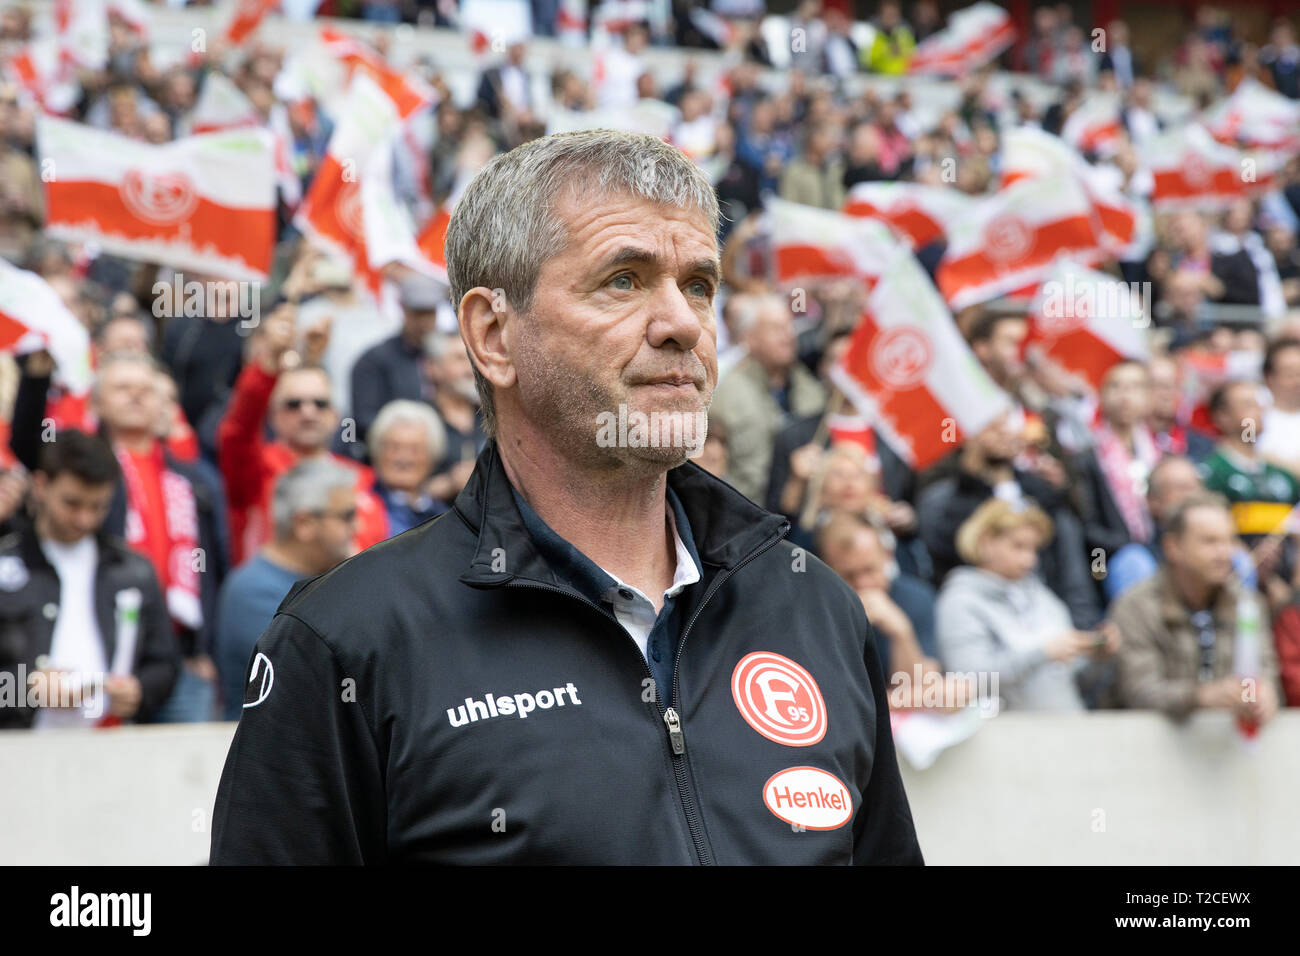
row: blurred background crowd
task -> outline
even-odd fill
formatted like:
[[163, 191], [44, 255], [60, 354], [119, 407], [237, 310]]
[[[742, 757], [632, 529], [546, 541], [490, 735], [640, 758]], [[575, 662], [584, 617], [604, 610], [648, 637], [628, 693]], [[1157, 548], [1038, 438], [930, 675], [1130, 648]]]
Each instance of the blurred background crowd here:
[[[469, 0], [330, 0], [282, 5], [296, 26], [324, 16], [346, 33], [360, 20], [359, 55], [434, 91], [418, 134], [396, 155], [388, 184], [422, 236], [491, 156], [548, 132], [617, 122], [662, 135], [697, 161], [714, 181], [722, 208], [724, 285], [718, 300], [719, 380], [700, 464], [792, 523], [791, 538], [834, 568], [861, 595], [889, 674], [997, 673], [1003, 707], [1031, 710], [1154, 708], [1178, 719], [1198, 708], [1229, 709], [1249, 729], [1300, 698], [1300, 124], [1280, 131], [1269, 187], [1171, 210], [1150, 207], [1154, 187], [1143, 144], [1201, 118], [1217, 123], [1234, 94], [1300, 99], [1298, 16], [1277, 5], [1146, 4], [1141, 37], [1115, 3], [1008, 4], [1016, 34], [988, 61], [940, 78], [909, 70], [919, 47], [948, 26], [954, 3], [806, 0], [774, 9], [750, 0], [522, 4], [530, 25], [493, 36], [472, 26]], [[91, 387], [65, 382], [51, 350], [25, 339], [0, 358], [0, 522], [0, 669], [49, 675], [107, 671], [108, 722], [238, 719], [252, 645], [293, 583], [450, 508], [485, 441], [472, 371], [437, 271], [385, 267], [379, 296], [295, 214], [325, 161], [339, 117], [271, 23], [237, 43], [214, 35], [197, 47], [151, 23], [152, 3], [106, 3], [106, 56], [49, 85], [24, 68], [61, 6], [0, 2], [0, 258], [42, 278], [90, 335]], [[1010, 294], [953, 309], [953, 320], [983, 372], [1010, 397], [1012, 410], [922, 468], [842, 398], [830, 370], [845, 363], [867, 288], [852, 279], [787, 283], [776, 276], [766, 197], [839, 212], [863, 183], [918, 183], [981, 198], [999, 189], [1006, 133], [1026, 126], [1063, 137], [1150, 220], [1149, 236], [1094, 266], [1149, 292], [1142, 357], [1118, 356], [1093, 383], [1035, 355], [1029, 301]], [[170, 288], [176, 267], [46, 235], [47, 194], [35, 129], [43, 111], [145, 143], [162, 145], [208, 127], [203, 97], [224, 82], [228, 97], [277, 134], [287, 171], [277, 197], [275, 247], [259, 318], [159, 307], [158, 283]], [[78, 709], [4, 707], [0, 726], [85, 725]], [[445, 58], [407, 43], [414, 32], [452, 35], [463, 54]], [[946, 251], [942, 235], [914, 252], [932, 279]], [[1097, 102], [1116, 103], [1116, 121], [1091, 137], [1088, 117]], [[892, 701], [901, 713], [924, 705], [901, 690]]]

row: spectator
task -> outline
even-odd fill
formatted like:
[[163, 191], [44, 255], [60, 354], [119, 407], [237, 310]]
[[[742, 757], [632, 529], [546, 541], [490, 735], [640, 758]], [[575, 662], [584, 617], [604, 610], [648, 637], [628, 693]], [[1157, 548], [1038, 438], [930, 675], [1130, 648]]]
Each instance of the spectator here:
[[1120, 361], [1108, 370], [1101, 383], [1099, 417], [1093, 428], [1093, 447], [1077, 457], [1078, 486], [1077, 491], [1086, 542], [1095, 557], [1098, 549], [1108, 558], [1129, 542], [1145, 543], [1151, 536], [1151, 518], [1144, 499], [1148, 477], [1160, 455], [1154, 438], [1144, 423], [1149, 403], [1149, 382], [1146, 369], [1138, 361]]
[[728, 439], [726, 426], [719, 420], [709, 422], [705, 441], [700, 454], [695, 460], [698, 465], [715, 476], [726, 480], [728, 476]]
[[296, 581], [323, 573], [352, 554], [358, 512], [355, 479], [349, 468], [324, 458], [303, 460], [277, 476], [271, 506], [275, 534], [253, 557], [230, 574], [221, 590], [216, 651], [225, 720], [238, 720], [244, 698], [245, 680], [254, 643], [270, 623], [278, 606]]
[[20, 693], [17, 707], [0, 708], [0, 726], [46, 728], [94, 726], [105, 716], [116, 721], [146, 722], [153, 719], [171, 693], [179, 670], [180, 654], [161, 591], [148, 560], [102, 530], [121, 473], [111, 449], [102, 439], [67, 429], [43, 446], [33, 482], [34, 521], [0, 541], [0, 665], [12, 686], [27, 689], [29, 677], [45, 692], [44, 706], [27, 707], [28, 697]]
[[1168, 356], [1152, 356], [1147, 365], [1150, 398], [1146, 423], [1163, 455], [1184, 455], [1196, 462], [1202, 461], [1212, 453], [1214, 442], [1208, 436], [1186, 424], [1183, 409], [1185, 397], [1183, 368], [1177, 360]]
[[532, 78], [525, 66], [527, 47], [525, 43], [519, 41], [509, 44], [505, 62], [484, 70], [480, 78], [477, 91], [477, 104], [490, 119], [501, 123], [508, 129], [516, 129], [521, 125], [532, 121]]
[[895, 0], [882, 0], [875, 23], [876, 32], [869, 47], [864, 48], [862, 59], [864, 68], [870, 72], [891, 75], [899, 75], [905, 72], [917, 44], [910, 27], [903, 19], [900, 4]]
[[384, 405], [371, 428], [370, 444], [376, 479], [374, 492], [386, 506], [390, 534], [398, 534], [447, 510], [447, 505], [428, 493], [427, 484], [435, 464], [442, 456], [446, 442], [445, 430], [436, 413], [427, 404], [399, 399]]
[[632, 22], [625, 28], [622, 46], [615, 44], [605, 51], [602, 60], [602, 76], [597, 88], [598, 106], [605, 109], [621, 110], [634, 106], [638, 100], [637, 81], [647, 70], [641, 55], [648, 42], [649, 36], [647, 28], [642, 22]]
[[1108, 72], [1112, 73], [1119, 88], [1126, 91], [1132, 88], [1137, 77], [1141, 71], [1129, 45], [1129, 33], [1127, 24], [1121, 20], [1112, 20], [1108, 26], [1104, 38], [1105, 44], [1098, 65], [1098, 70], [1103, 73]]
[[1221, 436], [1216, 449], [1203, 464], [1205, 484], [1208, 490], [1222, 494], [1231, 504], [1237, 531], [1251, 544], [1279, 529], [1292, 508], [1300, 498], [1300, 482], [1287, 471], [1269, 462], [1260, 451], [1260, 442], [1265, 432], [1260, 428], [1263, 416], [1256, 382], [1237, 380], [1220, 385], [1212, 393], [1209, 400], [1210, 415]]
[[911, 674], [915, 664], [928, 662], [928, 669], [938, 669], [938, 650], [935, 632], [935, 590], [922, 580], [902, 572], [894, 558], [892, 534], [884, 531], [860, 512], [836, 510], [816, 533], [816, 553], [862, 597], [868, 618], [877, 631], [877, 648], [884, 673], [904, 672]]
[[1051, 519], [1038, 507], [991, 499], [976, 509], [957, 531], [958, 549], [967, 566], [955, 569], [943, 583], [935, 608], [939, 651], [948, 669], [964, 672], [990, 672], [997, 675], [997, 687], [1005, 707], [1012, 710], [1073, 711], [1084, 710], [1084, 699], [1078, 683], [1085, 669], [1098, 658], [1114, 655], [1119, 646], [1119, 633], [1110, 625], [1093, 633], [1075, 629], [1068, 607], [1034, 574], [1038, 553], [1048, 544], [1053, 532]]
[[765, 495], [775, 434], [795, 416], [817, 414], [826, 404], [826, 392], [815, 376], [797, 361], [793, 317], [787, 302], [777, 295], [764, 296], [752, 311], [742, 311], [739, 332], [748, 353], [716, 388], [710, 414], [722, 421], [728, 432], [729, 476], [734, 486], [749, 498], [761, 501]]
[[1226, 501], [1215, 495], [1193, 495], [1173, 510], [1162, 537], [1164, 562], [1157, 574], [1128, 591], [1115, 605], [1112, 616], [1123, 636], [1119, 671], [1121, 696], [1126, 707], [1159, 710], [1179, 720], [1199, 708], [1228, 709], [1245, 721], [1259, 725], [1266, 724], [1276, 711], [1278, 674], [1272, 641], [1265, 637], [1258, 640], [1259, 673], [1241, 673], [1239, 662], [1252, 654], [1239, 647], [1241, 614], [1254, 614], [1257, 620], [1267, 620], [1257, 596], [1243, 588], [1233, 573], [1233, 553], [1237, 541]]
[[1264, 413], [1258, 444], [1259, 452], [1274, 463], [1285, 468], [1295, 476], [1300, 476], [1300, 338], [1278, 338], [1268, 346], [1263, 360], [1262, 373], [1271, 397], [1271, 403]]
[[424, 374], [427, 338], [435, 330], [438, 308], [446, 299], [445, 290], [434, 281], [412, 273], [400, 284], [403, 325], [397, 334], [369, 349], [357, 359], [351, 374], [352, 393], [351, 412], [357, 424], [358, 441], [365, 442], [372, 422], [383, 406], [396, 399], [422, 400], [427, 398]]
[[1270, 42], [1260, 50], [1260, 62], [1269, 72], [1273, 85], [1280, 93], [1293, 99], [1300, 99], [1300, 45], [1296, 41], [1294, 28], [1288, 20], [1280, 18], [1273, 26], [1270, 36]]
[[[267, 317], [253, 342], [254, 355], [240, 375], [219, 431], [219, 459], [227, 491], [232, 561], [240, 563], [256, 552], [272, 533], [269, 510], [271, 494], [276, 478], [299, 460], [328, 457], [352, 469], [357, 484], [357, 546], [363, 549], [387, 537], [387, 520], [383, 505], [372, 492], [373, 474], [370, 469], [329, 451], [329, 443], [339, 420], [331, 402], [329, 376], [317, 366], [296, 364], [303, 360], [292, 347], [294, 334], [293, 306], [284, 305]], [[307, 342], [308, 357], [324, 352], [324, 342]], [[269, 412], [273, 441], [266, 441], [263, 430]]]
[[842, 208], [846, 195], [844, 162], [835, 155], [838, 137], [836, 131], [828, 125], [810, 128], [806, 136], [802, 154], [785, 168], [780, 181], [780, 196], [786, 200], [825, 209], [838, 210]]
[[435, 459], [434, 476], [429, 485], [429, 493], [449, 505], [464, 486], [487, 439], [479, 410], [480, 399], [476, 384], [476, 374], [459, 334], [434, 336], [431, 340], [430, 379], [434, 389], [433, 406], [442, 424], [446, 440], [443, 452]]

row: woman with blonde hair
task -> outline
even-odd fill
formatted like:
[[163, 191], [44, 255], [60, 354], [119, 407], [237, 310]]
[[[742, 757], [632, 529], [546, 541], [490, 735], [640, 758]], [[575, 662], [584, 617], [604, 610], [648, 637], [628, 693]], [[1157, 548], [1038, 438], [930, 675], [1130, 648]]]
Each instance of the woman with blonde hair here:
[[936, 607], [939, 650], [946, 667], [952, 671], [997, 674], [997, 688], [1005, 706], [1012, 709], [1069, 711], [1085, 709], [1077, 679], [1099, 657], [1113, 655], [1118, 648], [1119, 632], [1109, 623], [1096, 632], [1080, 632], [1073, 627], [1067, 606], [1035, 574], [1038, 552], [1054, 534], [1051, 519], [1037, 507], [994, 498], [983, 503], [959, 529], [955, 543], [966, 565], [952, 570], [940, 591]]

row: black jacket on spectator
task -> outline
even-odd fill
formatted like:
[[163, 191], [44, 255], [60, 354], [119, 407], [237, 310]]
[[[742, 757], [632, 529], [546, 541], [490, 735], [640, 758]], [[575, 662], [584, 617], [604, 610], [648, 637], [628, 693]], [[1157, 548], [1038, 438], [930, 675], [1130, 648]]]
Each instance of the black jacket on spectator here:
[[[107, 662], [111, 662], [116, 646], [116, 594], [127, 589], [138, 589], [141, 599], [133, 672], [142, 685], [142, 702], [134, 721], [147, 722], [169, 697], [180, 668], [180, 652], [160, 589], [148, 560], [130, 550], [123, 541], [101, 532], [97, 537], [99, 560], [95, 581], [95, 610]], [[46, 607], [58, 608], [61, 598], [60, 580], [41, 548], [33, 526], [29, 523], [21, 530], [0, 539], [0, 560], [8, 565], [4, 579], [13, 581], [13, 562], [21, 562], [27, 578], [13, 591], [0, 584], [0, 671], [7, 681], [16, 681], [18, 664], [22, 664], [30, 675], [36, 668], [36, 659], [50, 652], [56, 618]], [[0, 728], [31, 727], [37, 710], [26, 707], [25, 686], [15, 683], [20, 698], [17, 707], [0, 707]]]
[[1071, 466], [1075, 499], [1083, 528], [1085, 544], [1090, 554], [1094, 548], [1101, 548], [1108, 558], [1132, 539], [1126, 523], [1113, 497], [1095, 451], [1090, 449], [1073, 456]]
[[[1040, 553], [1038, 573], [1069, 608], [1075, 627], [1086, 630], [1095, 627], [1101, 618], [1101, 609], [1095, 582], [1091, 575], [1082, 527], [1063, 495], [1038, 476], [1016, 470], [1015, 478], [1025, 496], [1033, 500], [1053, 521], [1055, 532], [1053, 539]], [[982, 479], [959, 469], [955, 474], [933, 480], [919, 493], [916, 505], [921, 535], [933, 561], [936, 583], [940, 584], [952, 568], [964, 563], [957, 553], [955, 539], [957, 530], [983, 502], [994, 496], [994, 489]]]
[[357, 426], [357, 438], [359, 442], [365, 442], [369, 428], [384, 405], [395, 399], [421, 400], [424, 394], [423, 351], [409, 347], [399, 333], [371, 347], [358, 358], [351, 372], [351, 412]]
[[[218, 321], [192, 316], [178, 316], [168, 320], [161, 344], [161, 359], [171, 372], [177, 384], [178, 400], [187, 420], [204, 441], [202, 424], [214, 407], [223, 405], [241, 369], [245, 336], [240, 334], [240, 318]], [[210, 457], [214, 457], [208, 443], [203, 441]]]
[[[282, 863], [775, 864], [923, 862], [893, 747], [885, 685], [861, 599], [815, 557], [802, 564], [783, 537], [789, 526], [691, 462], [669, 471], [666, 478], [687, 516], [704, 577], [678, 595], [683, 621], [672, 688], [657, 692], [645, 658], [611, 611], [568, 585], [562, 567], [543, 556], [524, 524], [495, 444], [489, 443], [452, 511], [364, 551], [317, 578], [296, 584], [255, 646], [246, 701], [217, 792], [211, 850], [213, 865]], [[732, 671], [758, 651], [795, 660], [817, 682], [828, 720], [821, 738], [789, 747], [748, 724], [731, 690]], [[809, 765], [841, 782], [853, 813], [833, 829], [800, 832], [764, 804], [769, 781], [784, 771]], [[533, 707], [556, 688], [562, 706]]]

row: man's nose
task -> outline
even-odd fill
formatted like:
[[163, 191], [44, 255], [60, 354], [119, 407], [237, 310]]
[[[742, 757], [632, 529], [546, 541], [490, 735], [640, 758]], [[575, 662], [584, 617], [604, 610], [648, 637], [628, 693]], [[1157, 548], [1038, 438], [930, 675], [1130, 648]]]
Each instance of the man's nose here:
[[657, 348], [663, 346], [670, 341], [675, 342], [682, 349], [688, 351], [695, 347], [703, 331], [701, 316], [685, 294], [675, 283], [666, 282], [649, 304], [652, 311], [647, 335], [650, 345]]

